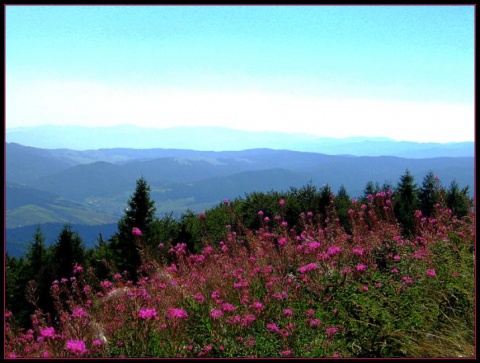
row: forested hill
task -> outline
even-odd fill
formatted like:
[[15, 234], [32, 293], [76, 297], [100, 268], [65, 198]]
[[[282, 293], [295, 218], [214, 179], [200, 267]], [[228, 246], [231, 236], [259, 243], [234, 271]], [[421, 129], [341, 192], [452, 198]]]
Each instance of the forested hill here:
[[82, 151], [66, 149], [43, 149], [28, 147], [13, 143], [6, 143], [6, 216], [7, 228], [46, 223], [57, 223], [68, 222], [95, 225], [117, 222], [124, 210], [129, 194], [140, 176], [144, 176], [151, 186], [159, 215], [172, 212], [177, 216], [187, 209], [200, 212], [227, 198], [232, 199], [256, 191], [285, 190], [310, 184], [320, 187], [328, 184], [335, 193], [343, 185], [352, 197], [362, 195], [367, 182], [396, 184], [399, 178], [408, 168], [418, 185], [430, 170], [447, 186], [454, 180], [461, 187], [469, 186], [469, 193], [473, 196], [474, 170], [474, 157], [448, 157], [413, 159], [388, 156], [380, 157], [329, 155], [314, 153], [267, 149], [255, 149], [240, 151], [216, 152], [170, 149], [106, 149]]

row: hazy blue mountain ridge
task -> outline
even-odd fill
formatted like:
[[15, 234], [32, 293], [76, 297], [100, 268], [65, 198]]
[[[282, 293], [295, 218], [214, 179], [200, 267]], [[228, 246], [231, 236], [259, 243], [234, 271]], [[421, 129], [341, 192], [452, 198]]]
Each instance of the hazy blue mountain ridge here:
[[260, 148], [283, 149], [296, 151], [313, 152], [334, 155], [383, 156], [396, 156], [414, 158], [436, 157], [443, 156], [457, 157], [474, 155], [474, 142], [467, 142], [443, 144], [437, 143], [420, 143], [401, 141], [396, 141], [386, 138], [355, 137], [339, 139], [296, 133], [289, 134], [277, 132], [253, 132], [236, 130], [219, 127], [178, 127], [161, 129], [155, 128], [145, 128], [129, 125], [125, 125], [110, 127], [103, 127], [59, 126], [48, 125], [28, 128], [6, 128], [6, 141], [34, 147], [49, 149], [57, 149], [90, 150], [118, 148], [147, 149], [157, 148], [168, 149], [183, 149], [205, 151], [230, 151]]
[[[232, 199], [250, 192], [276, 189], [287, 190], [291, 187], [301, 187], [311, 182], [320, 187], [328, 183], [335, 193], [342, 183], [353, 198], [360, 195], [368, 181], [387, 182], [395, 186], [400, 176], [408, 169], [414, 175], [419, 185], [428, 171], [433, 170], [443, 183], [449, 183], [454, 179], [462, 186], [469, 185], [473, 193], [473, 157], [451, 158], [409, 159], [396, 157], [338, 156], [282, 150], [256, 149], [233, 152], [218, 152], [212, 153], [189, 151], [182, 154], [191, 156], [147, 158], [143, 154], [141, 159], [118, 162], [97, 161], [68, 167], [69, 161], [59, 165], [60, 155], [65, 155], [65, 150], [60, 150], [58, 154], [53, 150], [49, 150], [50, 156], [43, 156], [43, 167], [51, 173], [35, 177], [25, 178], [25, 171], [32, 167], [31, 162], [36, 155], [41, 155], [45, 150], [7, 144], [7, 182], [15, 182], [28, 189], [31, 196], [44, 194], [57, 197], [51, 197], [50, 207], [64, 200], [80, 203], [84, 209], [105, 213], [106, 223], [121, 215], [128, 199], [134, 189], [136, 180], [142, 175], [147, 179], [157, 200], [157, 206], [160, 212], [174, 211], [178, 213], [187, 208], [199, 210], [227, 198]], [[27, 199], [10, 187], [6, 189], [7, 205], [16, 207], [7, 209], [7, 216], [16, 215], [17, 224], [25, 225], [32, 217], [25, 212], [26, 219], [23, 224], [18, 220], [19, 209]], [[165, 155], [165, 150], [159, 150], [160, 154]], [[45, 203], [38, 205], [45, 209]], [[7, 223], [7, 227], [17, 226]], [[91, 152], [85, 151], [86, 156]], [[49, 157], [52, 165], [48, 163]], [[32, 223], [43, 222], [39, 220]]]

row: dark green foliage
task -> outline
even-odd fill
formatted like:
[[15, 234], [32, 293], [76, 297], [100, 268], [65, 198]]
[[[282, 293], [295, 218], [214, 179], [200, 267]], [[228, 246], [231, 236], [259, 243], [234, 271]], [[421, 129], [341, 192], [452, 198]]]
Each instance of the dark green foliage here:
[[91, 267], [93, 268], [98, 279], [101, 280], [108, 278], [112, 272], [111, 270], [112, 266], [110, 265], [113, 258], [113, 253], [112, 249], [108, 247], [108, 242], [104, 240], [101, 233], [98, 238], [97, 245], [87, 251], [87, 260], [86, 267]]
[[[143, 247], [148, 246], [151, 241], [151, 226], [155, 219], [155, 213], [156, 209], [154, 201], [150, 198], [150, 187], [144, 177], [142, 177], [136, 181], [136, 187], [134, 193], [128, 201], [128, 207], [125, 211], [124, 215], [120, 220], [118, 224], [118, 232], [110, 240], [110, 246], [112, 250], [116, 267], [120, 272], [127, 271], [130, 277], [135, 281], [137, 277], [137, 269], [141, 264], [141, 256], [138, 247], [138, 243], [142, 243]], [[133, 236], [132, 233], [133, 228], [138, 228], [142, 233], [142, 237]]]
[[54, 273], [54, 269], [50, 268], [52, 261], [45, 244], [45, 239], [40, 227], [38, 227], [33, 237], [33, 242], [29, 245], [26, 260], [26, 270], [30, 280], [35, 280], [37, 303], [38, 307], [47, 312], [53, 312], [53, 307], [52, 300], [50, 294], [50, 287], [52, 282], [55, 278]]
[[192, 211], [188, 210], [182, 214], [180, 224], [180, 230], [177, 238], [176, 243], [186, 243], [188, 251], [198, 251], [202, 244], [202, 237], [201, 224], [199, 216]]
[[12, 312], [18, 325], [22, 327], [28, 327], [31, 325], [30, 320], [30, 314], [33, 312], [31, 307], [29, 307], [26, 301], [26, 292], [25, 290], [29, 277], [25, 260], [23, 257], [17, 258], [10, 256], [7, 252], [5, 262], [5, 282], [6, 286], [5, 291], [5, 297], [6, 309]]
[[374, 184], [372, 181], [369, 181], [366, 185], [365, 187], [363, 196], [362, 201], [366, 201], [368, 196], [370, 195], [374, 195], [381, 190], [380, 189], [378, 182]]
[[53, 245], [53, 251], [51, 265], [56, 279], [69, 278], [73, 275], [73, 269], [75, 264], [81, 265], [85, 265], [85, 248], [82, 241], [77, 232], [73, 231], [71, 225], [67, 223], [62, 230], [55, 245]]
[[119, 232], [124, 235], [131, 235], [133, 227], [139, 228], [143, 234], [148, 236], [150, 232], [150, 227], [155, 218], [156, 207], [154, 202], [150, 196], [150, 187], [144, 177], [142, 177], [136, 181], [136, 187], [134, 193], [128, 201], [128, 207], [125, 211], [124, 215], [118, 223]]
[[148, 246], [150, 255], [154, 257], [158, 261], [169, 262], [166, 252], [173, 243], [179, 239], [182, 225], [181, 222], [172, 217], [172, 213], [165, 215], [162, 219], [154, 221], [151, 225], [152, 242]]
[[334, 203], [338, 218], [340, 223], [344, 228], [347, 233], [351, 234], [352, 230], [351, 222], [349, 216], [348, 211], [351, 207], [351, 199], [345, 187], [342, 185], [339, 190], [338, 193], [334, 198]]
[[468, 196], [469, 190], [468, 186], [460, 190], [459, 186], [455, 179], [451, 183], [446, 195], [446, 200], [447, 206], [451, 209], [453, 214], [460, 218], [466, 216], [469, 210], [473, 206]]
[[422, 187], [419, 191], [418, 198], [419, 196], [419, 206], [424, 216], [429, 217], [433, 215], [435, 203], [436, 204], [441, 202], [441, 186], [439, 180], [434, 175], [432, 171], [429, 171], [425, 176], [423, 180]]
[[322, 222], [327, 218], [328, 218], [328, 212], [331, 207], [331, 202], [333, 201], [334, 195], [329, 185], [327, 183], [322, 189], [320, 193], [318, 211], [320, 215]]
[[[274, 191], [267, 192], [269, 193], [254, 192], [246, 195], [245, 199], [241, 200], [237, 200], [233, 203], [235, 204], [234, 209], [240, 220], [242, 220], [246, 228], [251, 229], [259, 229], [264, 225], [263, 218], [266, 217], [273, 219], [276, 214], [280, 214], [280, 210], [279, 201], [284, 195]], [[259, 215], [260, 210], [264, 214]]]
[[397, 219], [403, 227], [403, 233], [407, 236], [412, 235], [415, 227], [415, 221], [414, 214], [418, 207], [418, 193], [416, 184], [414, 182], [414, 178], [408, 170], [407, 170], [405, 174], [400, 177], [400, 180], [394, 193], [394, 211]]

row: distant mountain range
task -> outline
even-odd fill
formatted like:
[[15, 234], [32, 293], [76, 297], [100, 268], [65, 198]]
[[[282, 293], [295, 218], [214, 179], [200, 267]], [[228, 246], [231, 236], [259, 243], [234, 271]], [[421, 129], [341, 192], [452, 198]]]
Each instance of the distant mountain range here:
[[208, 151], [235, 151], [260, 148], [312, 152], [333, 155], [379, 156], [394, 156], [412, 158], [452, 157], [465, 157], [474, 156], [474, 142], [449, 143], [445, 144], [437, 143], [421, 143], [402, 141], [396, 141], [386, 138], [355, 137], [340, 139], [319, 137], [298, 133], [291, 134], [276, 132], [250, 132], [218, 127], [180, 127], [160, 129], [156, 128], [143, 128], [130, 125], [123, 125], [111, 127], [49, 126], [44, 126], [21, 128], [6, 128], [6, 141], [32, 147], [51, 149], [65, 148], [76, 150], [85, 150], [119, 148], [150, 149], [154, 148], [171, 149], [182, 149]]
[[151, 188], [151, 195], [156, 203], [158, 217], [172, 213], [176, 218], [188, 209], [197, 213], [213, 207], [227, 198], [232, 200], [252, 192], [287, 191], [292, 187], [300, 188], [310, 183], [320, 188], [328, 183], [335, 194], [343, 184], [352, 198], [361, 196], [368, 181], [382, 183], [386, 182], [395, 187], [400, 177], [408, 169], [415, 178], [415, 182], [420, 186], [425, 176], [431, 169], [446, 187], [454, 180], [462, 187], [469, 186], [472, 196], [474, 185], [474, 156], [421, 158], [407, 158], [395, 156], [373, 156], [329, 155], [320, 153], [267, 149], [251, 149], [240, 151], [206, 151], [159, 148], [146, 149], [112, 148], [85, 150], [39, 148], [8, 142], [6, 146], [6, 219], [7, 251], [13, 250], [18, 254], [25, 246], [25, 235], [32, 235], [36, 226], [50, 224], [49, 231], [55, 226], [59, 232], [63, 223], [72, 223], [74, 228], [80, 228], [87, 237], [86, 245], [93, 245], [98, 234], [94, 230], [104, 230], [104, 238], [108, 238], [122, 214], [129, 198], [134, 192], [136, 180], [144, 175]]

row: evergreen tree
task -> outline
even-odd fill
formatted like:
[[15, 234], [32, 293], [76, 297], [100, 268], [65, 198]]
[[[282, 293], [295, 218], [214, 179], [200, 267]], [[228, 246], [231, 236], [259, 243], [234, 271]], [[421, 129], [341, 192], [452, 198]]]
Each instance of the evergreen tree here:
[[447, 192], [446, 199], [447, 207], [453, 211], [451, 212], [459, 218], [462, 218], [468, 214], [469, 210], [472, 206], [472, 204], [468, 195], [469, 191], [469, 187], [468, 186], [460, 190], [459, 186], [455, 179], [451, 183], [449, 188]]
[[47, 249], [45, 243], [45, 239], [40, 227], [37, 228], [34, 234], [32, 243], [28, 246], [26, 258], [26, 269], [29, 280], [35, 280], [36, 290], [36, 295], [38, 299], [38, 305], [43, 311], [48, 312], [53, 311], [53, 306], [50, 291], [50, 286], [54, 279], [51, 269], [49, 269], [50, 263]]
[[136, 188], [133, 195], [131, 197], [128, 202], [128, 206], [123, 217], [118, 224], [119, 233], [127, 235], [131, 235], [133, 227], [139, 228], [142, 232], [143, 236], [149, 236], [151, 225], [155, 219], [155, 215], [156, 209], [154, 201], [150, 198], [150, 187], [144, 177], [142, 177], [136, 181]]
[[92, 248], [87, 251], [87, 260], [86, 265], [93, 268], [96, 276], [99, 280], [103, 280], [110, 277], [112, 271], [111, 270], [110, 262], [111, 262], [114, 256], [107, 242], [103, 238], [100, 233], [97, 240], [98, 244]]
[[419, 206], [424, 216], [429, 217], [433, 215], [434, 209], [434, 205], [441, 202], [441, 186], [439, 180], [434, 175], [432, 171], [429, 171], [425, 176], [423, 180], [422, 187], [419, 191]]
[[414, 214], [418, 207], [418, 193], [416, 184], [414, 182], [414, 178], [407, 169], [405, 174], [401, 176], [400, 180], [394, 193], [394, 212], [397, 219], [403, 227], [404, 234], [408, 236], [413, 234], [415, 227], [415, 219]]
[[295, 227], [298, 233], [300, 233], [303, 227], [298, 224], [300, 214], [310, 212], [317, 214], [319, 213], [320, 201], [320, 192], [314, 184], [310, 183], [304, 186], [299, 189], [291, 187], [287, 197], [287, 201], [285, 211], [285, 218], [288, 222], [290, 226]]
[[129, 207], [125, 210], [125, 214], [120, 220], [118, 224], [118, 232], [111, 237], [110, 244], [118, 272], [127, 271], [132, 280], [137, 280], [137, 269], [142, 263], [138, 245], [140, 237], [132, 234], [133, 228], [138, 228], [142, 233], [141, 238], [145, 248], [149, 249], [148, 245], [151, 240], [151, 228], [152, 224], [155, 220], [155, 213], [156, 209], [154, 201], [150, 197], [150, 187], [143, 176], [136, 181], [136, 188], [128, 203]]
[[337, 194], [334, 199], [335, 208], [339, 219], [340, 223], [343, 227], [347, 233], [351, 233], [352, 229], [349, 215], [348, 211], [351, 207], [351, 199], [344, 185], [341, 185]]
[[328, 217], [328, 213], [330, 205], [330, 204], [334, 199], [334, 195], [329, 185], [327, 184], [322, 188], [320, 192], [319, 209], [319, 214], [321, 215], [322, 221], [323, 222]]
[[85, 263], [85, 248], [82, 240], [78, 233], [72, 230], [71, 224], [66, 224], [62, 229], [56, 242], [53, 246], [51, 266], [53, 268], [55, 279], [70, 278], [73, 274], [73, 269], [75, 264], [84, 265]]
[[7, 310], [13, 313], [16, 325], [20, 327], [30, 327], [31, 323], [30, 316], [33, 312], [33, 307], [27, 302], [26, 295], [26, 287], [29, 280], [26, 263], [23, 257], [18, 258], [10, 256], [7, 251], [5, 258], [5, 304]]
[[369, 181], [369, 183], [368, 181], [364, 190], [364, 195], [363, 195], [366, 199], [368, 196], [369, 195], [374, 195], [381, 190], [377, 182], [375, 184], [371, 181]]

